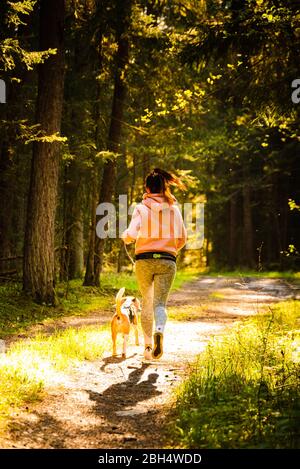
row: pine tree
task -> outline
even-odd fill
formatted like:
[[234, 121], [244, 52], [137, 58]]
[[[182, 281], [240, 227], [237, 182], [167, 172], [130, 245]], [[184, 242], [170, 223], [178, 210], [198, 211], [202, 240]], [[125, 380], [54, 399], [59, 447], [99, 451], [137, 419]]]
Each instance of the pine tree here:
[[57, 187], [59, 172], [59, 165], [60, 147], [58, 135], [60, 131], [62, 112], [64, 80], [64, 27], [65, 5], [64, 0], [54, 0], [50, 2], [46, 0], [42, 0], [40, 10], [40, 50], [56, 49], [56, 53], [40, 65], [39, 73], [38, 94], [36, 112], [42, 135], [40, 141], [34, 142], [28, 205], [24, 252], [23, 286], [25, 291], [31, 294], [36, 301], [54, 305], [55, 299], [55, 293], [54, 289], [55, 281], [54, 243], [55, 219], [57, 200]]

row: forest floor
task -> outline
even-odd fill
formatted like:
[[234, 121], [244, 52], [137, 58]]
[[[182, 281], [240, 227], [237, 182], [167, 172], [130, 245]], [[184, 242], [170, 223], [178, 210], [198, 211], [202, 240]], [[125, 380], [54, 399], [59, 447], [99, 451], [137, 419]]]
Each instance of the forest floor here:
[[[168, 439], [168, 425], [167, 416], [174, 400], [174, 391], [192, 367], [196, 357], [213, 337], [222, 333], [234, 323], [259, 312], [264, 306], [287, 299], [299, 298], [299, 287], [283, 279], [231, 278], [205, 276], [183, 286], [180, 290], [171, 294], [169, 304], [170, 318], [165, 332], [164, 355], [159, 361], [143, 362], [143, 346], [133, 346], [133, 332], [127, 358], [112, 358], [108, 349], [100, 360], [86, 361], [61, 374], [62, 379], [47, 383], [45, 397], [37, 404], [28, 404], [14, 413], [7, 432], [0, 439], [0, 448], [159, 448], [173, 446]], [[78, 328], [88, 325], [98, 325], [106, 322], [110, 318], [98, 311], [85, 317], [68, 317], [55, 323], [55, 328], [73, 327]], [[52, 333], [47, 325], [45, 332]], [[34, 332], [30, 329], [29, 336]]]

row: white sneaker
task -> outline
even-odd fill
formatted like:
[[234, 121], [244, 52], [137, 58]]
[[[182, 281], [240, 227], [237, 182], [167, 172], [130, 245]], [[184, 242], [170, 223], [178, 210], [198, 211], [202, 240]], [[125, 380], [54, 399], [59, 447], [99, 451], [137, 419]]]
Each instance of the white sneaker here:
[[144, 358], [147, 360], [151, 360], [152, 358], [152, 347], [150, 345], [146, 345], [148, 346], [145, 346], [144, 354]]

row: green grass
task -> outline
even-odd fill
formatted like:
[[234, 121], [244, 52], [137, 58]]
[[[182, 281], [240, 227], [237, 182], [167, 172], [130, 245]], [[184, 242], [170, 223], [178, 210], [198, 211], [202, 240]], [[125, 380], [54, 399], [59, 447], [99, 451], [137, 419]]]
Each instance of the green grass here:
[[107, 327], [83, 327], [79, 329], [69, 328], [63, 331], [56, 331], [53, 335], [47, 336], [40, 334], [28, 342], [24, 341], [18, 342], [13, 345], [8, 353], [9, 360], [13, 359], [12, 361], [19, 364], [21, 368], [28, 361], [32, 369], [39, 368], [41, 362], [45, 362], [49, 364], [54, 368], [60, 370], [64, 370], [70, 366], [75, 361], [93, 360], [100, 357], [109, 343], [109, 333]]
[[300, 342], [299, 331], [300, 303], [295, 300], [274, 305], [268, 313], [260, 314], [253, 318], [237, 325], [227, 334], [212, 341], [200, 356], [194, 370], [179, 390], [176, 399], [176, 411], [173, 420], [171, 436], [174, 445], [189, 448], [294, 448], [299, 447], [300, 387], [299, 373], [300, 369]]
[[22, 332], [28, 327], [34, 324], [47, 322], [47, 320], [60, 318], [67, 315], [86, 314], [91, 310], [104, 309], [111, 303], [111, 299], [106, 293], [101, 293], [99, 289], [88, 287], [84, 291], [84, 287], [79, 287], [76, 281], [70, 285], [67, 298], [64, 297], [64, 288], [63, 284], [59, 286], [57, 293], [58, 299], [58, 305], [55, 307], [35, 304], [32, 300], [22, 293], [20, 286], [15, 284], [6, 284], [0, 286], [0, 338], [4, 338], [9, 335], [13, 335]]
[[172, 290], [176, 290], [180, 289], [183, 285], [184, 283], [197, 280], [198, 277], [199, 279], [200, 274], [199, 270], [190, 268], [189, 269], [183, 270], [179, 270], [177, 271], [175, 279], [173, 283]]
[[[101, 288], [93, 287], [83, 287], [81, 279], [59, 284], [56, 290], [58, 303], [56, 307], [52, 307], [45, 305], [37, 305], [21, 292], [20, 284], [8, 284], [0, 285], [0, 339], [9, 335], [13, 335], [21, 332], [33, 324], [42, 323], [70, 315], [86, 315], [92, 311], [110, 310], [114, 302], [114, 297], [121, 286], [125, 286], [127, 294], [139, 295], [137, 286], [134, 274], [123, 273], [119, 274], [113, 273], [106, 273], [102, 275]], [[184, 282], [197, 278], [195, 270], [185, 272], [179, 270], [173, 288], [176, 289], [180, 288]]]
[[7, 422], [8, 418], [12, 412], [26, 403], [35, 402], [41, 398], [43, 391], [43, 384], [41, 380], [29, 376], [24, 369], [20, 370], [20, 369], [5, 363], [0, 363], [0, 371], [1, 375], [0, 386], [0, 434], [3, 430]]
[[7, 353], [0, 356], [0, 430], [4, 428], [11, 413], [26, 403], [37, 401], [43, 397], [45, 385], [62, 384], [66, 375], [62, 373], [78, 362], [88, 360], [94, 360], [101, 357], [103, 353], [110, 345], [108, 328], [85, 327], [78, 330], [70, 328], [64, 331], [58, 331], [50, 336], [40, 335], [29, 341], [23, 341], [13, 344]]

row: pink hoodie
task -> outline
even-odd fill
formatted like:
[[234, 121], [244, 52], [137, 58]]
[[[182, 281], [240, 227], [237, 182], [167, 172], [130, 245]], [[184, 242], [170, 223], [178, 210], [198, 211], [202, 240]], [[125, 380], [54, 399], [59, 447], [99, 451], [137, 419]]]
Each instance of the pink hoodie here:
[[143, 197], [143, 201], [135, 207], [128, 229], [124, 231], [121, 236], [125, 243], [128, 244], [136, 240], [135, 251], [136, 254], [147, 252], [152, 252], [161, 251], [170, 253], [176, 256], [179, 250], [185, 245], [187, 238], [187, 233], [183, 221], [181, 213], [176, 203], [176, 198], [171, 205], [163, 194], [146, 193]]

